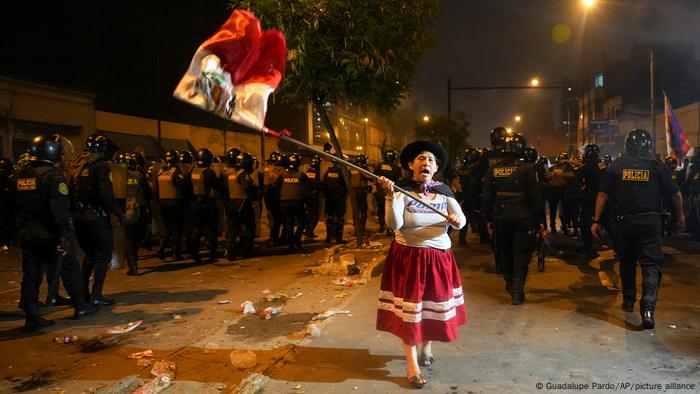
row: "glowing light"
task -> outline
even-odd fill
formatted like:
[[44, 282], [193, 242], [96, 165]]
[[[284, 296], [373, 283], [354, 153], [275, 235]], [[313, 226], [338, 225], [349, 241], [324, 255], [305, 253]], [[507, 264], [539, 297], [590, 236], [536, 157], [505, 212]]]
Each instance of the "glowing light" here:
[[559, 44], [563, 44], [569, 40], [571, 36], [571, 31], [568, 25], [564, 24], [556, 24], [551, 32], [553, 41]]
[[511, 128], [506, 128], [506, 130], [508, 133], [512, 133], [513, 131], [513, 129]]
[[424, 122], [428, 122], [430, 121], [430, 117], [426, 115], [424, 117], [423, 115], [423, 120]]
[[516, 115], [514, 118], [514, 119], [516, 122], [520, 122], [522, 119], [520, 115]]
[[530, 85], [534, 87], [535, 87], [539, 86], [540, 82], [538, 78], [532, 78], [530, 82]]
[[585, 8], [589, 8], [593, 7], [596, 3], [596, 0], [582, 0], [583, 5]]
[[367, 118], [365, 118], [363, 119], [365, 123], [366, 123], [370, 120]]

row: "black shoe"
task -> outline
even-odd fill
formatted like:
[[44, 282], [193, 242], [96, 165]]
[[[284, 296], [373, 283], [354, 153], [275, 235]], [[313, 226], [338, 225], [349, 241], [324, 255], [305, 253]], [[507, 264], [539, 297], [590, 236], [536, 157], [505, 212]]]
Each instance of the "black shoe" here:
[[623, 299], [622, 308], [624, 311], [629, 312], [633, 312], [635, 303], [635, 299], [633, 298], [629, 299]]
[[192, 258], [195, 263], [200, 263], [202, 262], [202, 258], [201, 257], [198, 253], [194, 253], [193, 255], [192, 253]]
[[25, 321], [24, 330], [27, 332], [34, 332], [38, 330], [47, 327], [52, 326], [56, 323], [52, 320], [49, 320], [41, 318], [36, 319], [38, 320], [29, 320]]
[[325, 239], [325, 243], [331, 243], [331, 237], [329, 236], [328, 235]]
[[156, 253], [157, 258], [162, 261], [165, 260], [165, 252], [162, 250], [158, 250]]
[[74, 319], [77, 320], [84, 316], [95, 313], [100, 309], [95, 305], [86, 304], [82, 306], [74, 309]]
[[115, 303], [114, 299], [109, 299], [102, 296], [96, 296], [92, 298], [92, 304], [95, 305], [100, 305], [105, 306], [114, 305]]
[[642, 325], [643, 329], [651, 329], [655, 328], [655, 324], [653, 312], [650, 310], [643, 310], [645, 311], [641, 311]]
[[179, 261], [183, 260], [183, 259], [182, 255], [178, 253], [174, 253], [173, 256], [173, 261]]
[[71, 300], [60, 295], [59, 295], [55, 298], [51, 299], [47, 297], [45, 301], [45, 306], [60, 306], [71, 305]]
[[522, 293], [512, 293], [511, 296], [512, 297], [511, 302], [512, 305], [520, 305], [524, 304], [525, 300], [524, 294]]
[[137, 276], [139, 275], [138, 270], [137, 268], [131, 268], [133, 269], [129, 269], [126, 274], [132, 276]]

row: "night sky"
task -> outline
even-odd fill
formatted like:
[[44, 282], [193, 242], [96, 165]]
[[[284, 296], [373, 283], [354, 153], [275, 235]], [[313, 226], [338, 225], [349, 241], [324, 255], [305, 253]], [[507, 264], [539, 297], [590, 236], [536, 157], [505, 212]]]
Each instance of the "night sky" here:
[[[171, 99], [172, 90], [187, 66], [196, 47], [217, 29], [229, 14], [224, 0], [128, 1], [119, 2], [74, 1], [67, 5], [57, 2], [3, 2], [0, 47], [0, 73], [98, 91], [98, 108], [152, 117], [159, 112], [165, 117], [181, 121], [190, 119], [216, 127], [223, 127], [222, 121]], [[421, 114], [446, 114], [446, 79], [451, 76], [453, 86], [486, 85], [524, 85], [535, 75], [546, 85], [559, 85], [566, 78], [574, 79], [591, 58], [605, 54], [611, 60], [626, 59], [633, 45], [650, 43], [691, 43], [695, 48], [695, 58], [700, 56], [700, 0], [599, 0], [595, 8], [585, 13], [580, 0], [444, 0], [433, 31], [435, 45], [420, 63], [414, 79], [413, 101], [417, 103]], [[462, 111], [471, 117], [473, 134], [469, 141], [477, 146], [486, 144], [489, 129], [497, 125], [510, 125], [514, 114], [520, 113], [527, 100], [557, 95], [546, 91], [454, 91], [452, 95], [453, 112]], [[560, 43], [553, 41], [552, 30], [558, 23], [570, 27], [570, 37]]]

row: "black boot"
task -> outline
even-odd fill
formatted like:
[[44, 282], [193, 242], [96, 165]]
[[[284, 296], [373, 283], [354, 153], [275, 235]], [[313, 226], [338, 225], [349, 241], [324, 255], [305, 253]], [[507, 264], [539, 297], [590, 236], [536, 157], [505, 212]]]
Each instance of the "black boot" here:
[[95, 313], [99, 310], [98, 306], [90, 304], [84, 304], [74, 308], [74, 319], [77, 320], [82, 317], [91, 314]]
[[129, 259], [131, 260], [127, 261], [128, 268], [127, 275], [136, 276], [138, 275], [138, 267], [137, 263], [135, 259], [133, 260]]
[[641, 310], [642, 326], [645, 329], [651, 329], [655, 328], [654, 313], [652, 309], [644, 309], [646, 310]]
[[636, 297], [632, 296], [623, 296], [623, 298], [622, 309], [627, 312], [633, 312]]
[[35, 302], [24, 302], [25, 320], [24, 330], [27, 332], [34, 332], [40, 329], [54, 325], [56, 323], [52, 320], [47, 320], [40, 317], [38, 308], [38, 304]]
[[103, 306], [116, 304], [114, 300], [103, 297], [102, 293], [104, 284], [106, 277], [108, 267], [108, 263], [102, 266], [96, 266], [93, 276], [93, 280], [92, 297], [91, 302], [95, 305], [103, 305]]
[[60, 295], [58, 295], [54, 298], [49, 298], [48, 295], [45, 301], [45, 306], [62, 306], [69, 305], [71, 304], [71, 300]]

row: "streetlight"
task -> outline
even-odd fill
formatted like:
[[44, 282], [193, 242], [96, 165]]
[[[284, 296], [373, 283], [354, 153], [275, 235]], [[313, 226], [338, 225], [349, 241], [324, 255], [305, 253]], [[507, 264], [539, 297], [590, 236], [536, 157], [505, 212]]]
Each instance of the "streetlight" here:
[[582, 0], [583, 6], [588, 9], [594, 6], [596, 2], [596, 0]]
[[539, 86], [540, 82], [538, 78], [532, 78], [530, 82], [530, 85], [534, 87], [535, 87]]
[[515, 122], [520, 122], [522, 119], [520, 115], [516, 115], [514, 118]]
[[423, 116], [423, 122], [427, 123], [428, 122], [430, 121], [430, 117], [428, 115], [424, 115], [426, 116]]

